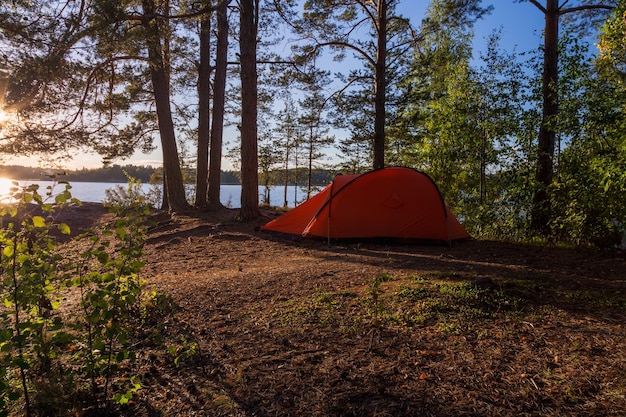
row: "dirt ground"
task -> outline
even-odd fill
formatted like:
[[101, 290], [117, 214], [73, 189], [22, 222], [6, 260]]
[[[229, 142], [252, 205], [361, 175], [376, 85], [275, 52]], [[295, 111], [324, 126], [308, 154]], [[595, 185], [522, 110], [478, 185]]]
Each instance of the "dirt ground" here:
[[[143, 387], [121, 412], [129, 416], [626, 416], [626, 258], [624, 252], [528, 245], [471, 239], [451, 246], [370, 242], [334, 243], [286, 240], [258, 231], [258, 227], [278, 214], [267, 209], [260, 220], [248, 224], [235, 221], [236, 210], [224, 210], [218, 214], [154, 215], [159, 224], [151, 230], [145, 249], [147, 264], [142, 273], [150, 288], [171, 296], [172, 313], [161, 318], [159, 331], [169, 349], [149, 341], [138, 345], [137, 371]], [[104, 220], [99, 205], [87, 205], [62, 218], [76, 230]]]

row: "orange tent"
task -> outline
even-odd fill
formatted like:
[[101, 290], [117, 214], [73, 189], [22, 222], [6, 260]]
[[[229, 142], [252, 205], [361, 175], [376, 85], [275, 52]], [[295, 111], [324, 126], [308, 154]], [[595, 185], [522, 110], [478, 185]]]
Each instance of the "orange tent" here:
[[333, 182], [320, 192], [300, 205], [263, 226], [261, 230], [305, 237], [316, 237], [332, 239], [391, 238], [448, 241], [469, 238], [468, 234], [446, 205], [436, 185], [427, 174], [410, 168], [391, 167], [372, 171], [362, 174], [337, 176]]

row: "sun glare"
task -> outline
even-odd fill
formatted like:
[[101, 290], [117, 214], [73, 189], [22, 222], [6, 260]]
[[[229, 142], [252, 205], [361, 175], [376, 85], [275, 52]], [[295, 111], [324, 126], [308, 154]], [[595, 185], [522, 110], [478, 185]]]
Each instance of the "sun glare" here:
[[11, 119], [11, 115], [5, 111], [1, 108], [0, 109], [0, 137], [2, 137], [2, 131], [7, 124]]
[[0, 204], [3, 203], [9, 202], [10, 200], [9, 196], [11, 189], [15, 187], [14, 181], [10, 179], [0, 177]]
[[6, 124], [6, 123], [10, 121], [11, 117], [11, 116], [9, 113], [2, 109], [0, 109], [0, 129], [2, 129]]

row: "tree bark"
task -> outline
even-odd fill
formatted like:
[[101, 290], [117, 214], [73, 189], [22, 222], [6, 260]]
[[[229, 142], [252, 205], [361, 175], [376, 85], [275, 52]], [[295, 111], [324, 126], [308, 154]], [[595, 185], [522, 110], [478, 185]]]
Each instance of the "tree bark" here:
[[161, 46], [161, 33], [158, 23], [155, 19], [156, 9], [153, 0], [142, 0], [142, 4], [144, 15], [142, 22], [147, 34], [146, 39], [150, 68], [150, 72], [153, 89], [163, 156], [163, 164], [165, 183], [164, 192], [170, 209], [176, 211], [188, 209], [189, 205], [186, 200], [183, 180], [181, 171], [171, 110], [169, 80]]
[[257, 0], [240, 0], [240, 50], [242, 105], [241, 128], [241, 183], [242, 187], [241, 200], [241, 207], [239, 216], [242, 221], [251, 220], [259, 216], [258, 203], [258, 153], [257, 130], [257, 70], [256, 66], [257, 26]]
[[195, 206], [201, 208], [207, 207], [208, 174], [209, 164], [209, 146], [210, 138], [209, 134], [210, 112], [210, 44], [211, 14], [206, 14], [202, 16], [200, 26], [200, 60], [198, 70], [198, 86], [197, 84], [199, 102], [198, 111], [198, 136], [197, 153], [196, 176]]
[[558, 72], [559, 12], [558, 0], [547, 0], [545, 11], [544, 48], [544, 62], [542, 78], [542, 93], [543, 99], [542, 120], [539, 133], [537, 153], [536, 186], [533, 197], [531, 217], [531, 226], [535, 232], [548, 236], [550, 232], [551, 205], [548, 189], [552, 182], [554, 169], [553, 162], [556, 136], [555, 125], [559, 110], [558, 93]]
[[375, 70], [375, 115], [374, 119], [373, 168], [377, 169], [385, 167], [385, 130], [386, 108], [386, 67], [387, 45], [387, 0], [379, 0], [377, 14], [377, 27], [378, 31], [377, 44], [377, 52]]
[[313, 120], [310, 120], [309, 132], [308, 155], [308, 162], [307, 185], [307, 192], [306, 197], [307, 201], [311, 196], [312, 190], [312, 179], [313, 161], [314, 147], [313, 124]]
[[228, 38], [229, 26], [227, 12], [227, 8], [230, 1], [223, 1], [217, 12], [217, 22], [218, 28], [216, 54], [216, 63], [213, 98], [213, 116], [211, 130], [210, 159], [208, 185], [208, 201], [209, 209], [216, 210], [222, 206], [220, 199], [221, 185], [221, 166], [224, 123], [225, 93], [226, 88], [227, 66]]

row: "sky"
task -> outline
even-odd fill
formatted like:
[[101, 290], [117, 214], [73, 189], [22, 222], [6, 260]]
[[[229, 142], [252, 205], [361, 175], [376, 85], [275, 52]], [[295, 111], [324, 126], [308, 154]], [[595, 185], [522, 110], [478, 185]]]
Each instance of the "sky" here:
[[[493, 12], [475, 25], [475, 37], [474, 46], [475, 56], [478, 56], [478, 52], [486, 49], [486, 40], [493, 30], [502, 28], [502, 38], [500, 47], [510, 53], [514, 51], [521, 52], [537, 48], [542, 44], [541, 32], [544, 24], [543, 14], [531, 2], [518, 3], [513, 0], [485, 0], [484, 5], [493, 5]], [[403, 0], [398, 7], [398, 11], [404, 16], [409, 18], [413, 24], [417, 26], [424, 15], [424, 11], [429, 1], [425, 0]], [[117, 161], [121, 166], [127, 164], [161, 166], [161, 151], [159, 147], [155, 152], [146, 155], [139, 152], [129, 159]], [[101, 166], [101, 159], [98, 155], [80, 154], [72, 161], [68, 162], [63, 168], [68, 169], [96, 168]], [[1, 162], [5, 164], [15, 164], [33, 166], [41, 165], [36, 158], [8, 158]], [[228, 142], [236, 132], [226, 131], [224, 140]], [[223, 169], [233, 169], [228, 161], [224, 161]]]

